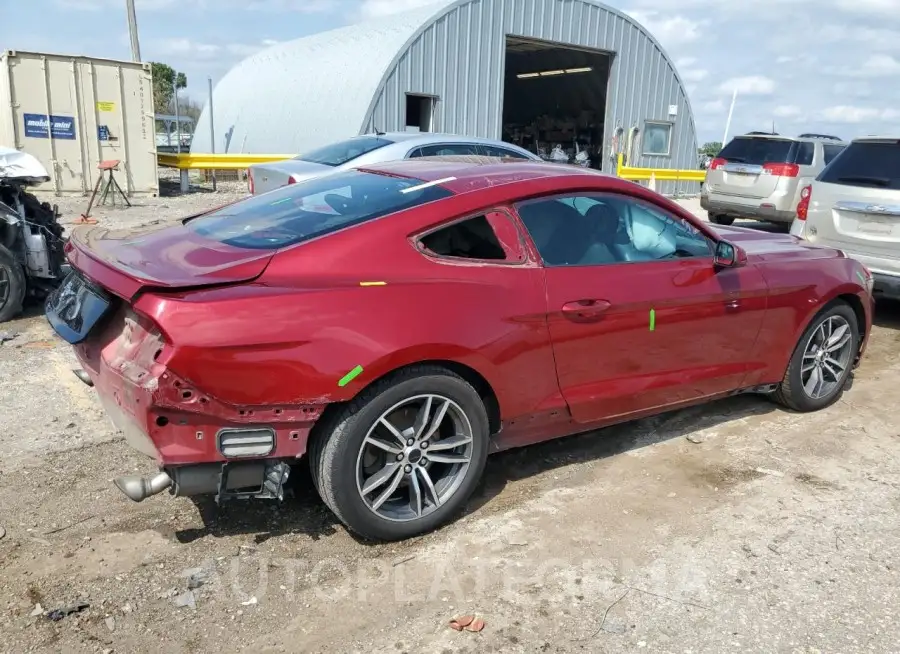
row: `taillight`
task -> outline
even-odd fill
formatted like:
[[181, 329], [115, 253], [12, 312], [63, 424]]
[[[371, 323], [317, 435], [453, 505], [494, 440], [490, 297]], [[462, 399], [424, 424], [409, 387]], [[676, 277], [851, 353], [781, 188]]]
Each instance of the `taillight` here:
[[805, 186], [800, 193], [800, 200], [797, 207], [796, 214], [798, 220], [805, 221], [808, 216], [809, 205], [811, 200], [811, 196], [812, 186]]
[[287, 185], [294, 184], [298, 181], [292, 176], [289, 176], [288, 178]]
[[248, 182], [249, 194], [253, 195], [255, 189], [252, 168], [248, 168]]
[[785, 177], [797, 177], [799, 174], [799, 166], [795, 164], [775, 163], [765, 163], [763, 166], [763, 174]]
[[723, 167], [727, 164], [727, 160], [720, 158], [716, 158], [712, 160], [709, 166], [709, 170], [717, 170]]

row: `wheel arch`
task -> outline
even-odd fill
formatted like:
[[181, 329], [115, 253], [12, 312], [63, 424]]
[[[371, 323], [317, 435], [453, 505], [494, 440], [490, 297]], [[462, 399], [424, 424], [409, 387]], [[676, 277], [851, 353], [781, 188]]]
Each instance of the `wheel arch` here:
[[491, 436], [499, 432], [502, 422], [500, 403], [497, 393], [485, 374], [472, 365], [471, 361], [464, 362], [456, 358], [420, 358], [380, 368], [378, 373], [367, 380], [365, 384], [356, 389], [352, 396], [344, 400], [328, 404], [321, 418], [317, 421], [316, 425], [329, 424], [328, 418], [346, 404], [362, 394], [368, 389], [391, 377], [399, 375], [409, 369], [421, 366], [426, 366], [442, 368], [457, 375], [473, 386], [483, 401], [488, 416]]
[[833, 306], [842, 303], [849, 305], [856, 316], [860, 347], [861, 347], [866, 331], [866, 315], [864, 307], [855, 289], [856, 288], [839, 288], [831, 295], [815, 306], [801, 323], [794, 336], [793, 345], [787, 355], [787, 359], [783, 367], [784, 371], [790, 363], [791, 358], [803, 335], [816, 318]]

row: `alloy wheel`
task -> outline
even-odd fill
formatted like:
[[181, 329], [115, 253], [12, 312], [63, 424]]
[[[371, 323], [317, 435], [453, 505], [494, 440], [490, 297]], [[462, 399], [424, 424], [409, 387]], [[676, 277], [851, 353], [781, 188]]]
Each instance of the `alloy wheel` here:
[[391, 521], [406, 522], [423, 518], [443, 506], [459, 489], [466, 477], [474, 451], [472, 424], [462, 408], [452, 400], [439, 394], [425, 394], [405, 399], [383, 412], [368, 431], [359, 450], [356, 467], [357, 489], [366, 506], [379, 517]]
[[819, 399], [829, 396], [836, 391], [845, 379], [845, 374], [852, 361], [852, 337], [851, 326], [845, 318], [839, 315], [833, 315], [823, 321], [810, 337], [803, 355], [801, 370], [801, 382], [807, 396], [812, 399]]

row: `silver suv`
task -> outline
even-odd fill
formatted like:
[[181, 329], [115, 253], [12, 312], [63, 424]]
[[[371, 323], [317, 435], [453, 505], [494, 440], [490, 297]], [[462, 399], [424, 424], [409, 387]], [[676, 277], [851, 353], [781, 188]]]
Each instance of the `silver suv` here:
[[900, 138], [866, 137], [854, 140], [813, 182], [801, 189], [802, 199], [798, 206], [797, 215], [791, 227], [791, 234], [814, 244], [838, 248], [867, 267], [872, 273], [875, 281], [874, 294], [886, 297], [900, 298]]
[[730, 225], [738, 218], [789, 224], [793, 221], [800, 198], [800, 190], [811, 182], [847, 145], [837, 137], [817, 134], [803, 134], [798, 137], [785, 137], [775, 134], [752, 132], [731, 140], [710, 164], [701, 193], [701, 207], [707, 211], [711, 222], [722, 225]]

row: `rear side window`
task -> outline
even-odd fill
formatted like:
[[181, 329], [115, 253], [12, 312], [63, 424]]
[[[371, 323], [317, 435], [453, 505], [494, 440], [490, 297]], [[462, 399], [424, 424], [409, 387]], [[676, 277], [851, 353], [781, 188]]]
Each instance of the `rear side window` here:
[[485, 216], [480, 216], [459, 222], [425, 236], [421, 240], [422, 245], [428, 250], [440, 256], [454, 258], [484, 260], [507, 260], [507, 254], [501, 244]]
[[809, 166], [813, 164], [815, 149], [814, 143], [808, 142], [799, 142], [796, 151], [796, 160], [793, 162], [798, 165]]
[[423, 146], [410, 156], [415, 157], [426, 157], [472, 155], [479, 155], [478, 149], [475, 144], [439, 144], [437, 145]]
[[504, 148], [490, 145], [483, 145], [481, 146], [486, 156], [505, 158], [510, 158], [524, 160], [528, 159], [526, 156], [518, 152]]
[[855, 186], [900, 190], [900, 141], [880, 142], [864, 142], [853, 142], [820, 173], [818, 180], [826, 183]]
[[359, 137], [332, 144], [297, 157], [296, 160], [336, 167], [349, 162], [363, 155], [392, 144], [391, 140], [379, 137], [372, 136], [370, 137]]
[[248, 198], [188, 221], [187, 226], [204, 237], [236, 247], [273, 250], [285, 247], [351, 226], [450, 196], [451, 192], [439, 186], [423, 184], [420, 180], [352, 171], [333, 174], [281, 188], [265, 194]]
[[721, 152], [718, 156], [730, 162], [744, 163], [754, 165], [762, 165], [766, 163], [793, 163], [792, 159], [795, 151], [796, 142], [784, 139], [739, 137], [732, 140]]
[[825, 144], [827, 145], [823, 145], [824, 159], [824, 164], [826, 165], [830, 164], [833, 159], [844, 150], [846, 146], [842, 145], [829, 145]]

